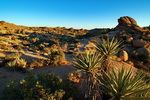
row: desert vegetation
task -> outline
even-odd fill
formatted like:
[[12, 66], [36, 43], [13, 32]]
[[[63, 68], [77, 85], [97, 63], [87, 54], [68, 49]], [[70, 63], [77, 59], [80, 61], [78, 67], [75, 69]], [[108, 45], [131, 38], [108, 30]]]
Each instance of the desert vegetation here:
[[130, 17], [122, 17], [118, 19], [119, 24], [113, 29], [91, 29], [93, 30], [67, 28], [63, 27], [58, 27], [54, 28], [48, 27], [32, 27], [20, 26], [2, 21], [0, 23], [0, 92], [0, 100], [129, 100], [137, 100], [139, 99], [146, 100], [150, 99], [150, 32], [149, 28], [143, 28], [139, 27], [134, 19]]

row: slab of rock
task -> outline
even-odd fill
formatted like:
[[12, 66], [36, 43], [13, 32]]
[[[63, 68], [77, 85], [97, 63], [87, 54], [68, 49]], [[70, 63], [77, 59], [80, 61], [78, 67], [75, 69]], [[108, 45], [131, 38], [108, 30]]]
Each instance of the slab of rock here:
[[119, 54], [120, 59], [124, 61], [127, 61], [129, 57], [128, 58], [128, 53], [124, 50], [122, 50]]
[[132, 43], [134, 47], [139, 47], [140, 48], [148, 46], [148, 43], [146, 41], [139, 39], [135, 39], [137, 40], [133, 40]]

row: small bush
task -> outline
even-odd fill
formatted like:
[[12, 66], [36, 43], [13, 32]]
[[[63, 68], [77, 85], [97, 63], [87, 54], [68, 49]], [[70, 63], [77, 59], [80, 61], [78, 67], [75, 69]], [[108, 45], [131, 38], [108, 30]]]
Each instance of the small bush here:
[[50, 64], [57, 65], [62, 61], [66, 61], [65, 55], [63, 51], [59, 49], [55, 48], [51, 49], [50, 48], [49, 61], [50, 59]]
[[30, 68], [36, 68], [40, 67], [45, 66], [47, 65], [47, 61], [41, 59], [39, 60], [32, 60], [34, 61], [30, 64]]

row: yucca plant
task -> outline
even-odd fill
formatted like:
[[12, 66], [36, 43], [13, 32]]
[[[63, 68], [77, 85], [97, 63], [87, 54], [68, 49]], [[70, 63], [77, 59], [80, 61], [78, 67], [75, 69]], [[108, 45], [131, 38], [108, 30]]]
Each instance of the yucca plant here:
[[7, 62], [6, 65], [6, 66], [15, 70], [17, 68], [22, 68], [20, 69], [25, 68], [26, 68], [27, 63], [26, 60], [22, 58], [17, 58], [19, 59], [16, 59], [12, 61]]
[[96, 77], [95, 77], [99, 70], [101, 65], [102, 59], [101, 55], [98, 53], [97, 52], [95, 53], [94, 54], [89, 52], [89, 53], [82, 54], [80, 58], [75, 56], [73, 56], [74, 60], [75, 60], [74, 65], [74, 67], [85, 73], [85, 79], [84, 81], [86, 86], [84, 90], [87, 89], [85, 92], [85, 98], [88, 99], [97, 100], [98, 97], [100, 97], [100, 90], [97, 84]]
[[110, 56], [114, 56], [116, 54], [121, 50], [123, 46], [121, 45], [123, 41], [116, 39], [113, 37], [111, 40], [108, 36], [107, 39], [101, 39], [101, 42], [96, 42], [94, 45], [94, 46], [96, 49], [104, 58], [105, 59], [103, 63], [104, 68], [106, 71], [109, 65], [109, 58]]
[[20, 53], [16, 53], [12, 54], [4, 59], [10, 60], [6, 63], [6, 66], [14, 70], [18, 69], [19, 67], [19, 69], [26, 68], [27, 63], [25, 59], [21, 58], [20, 58], [22, 54]]
[[135, 76], [133, 73], [131, 70], [131, 69], [127, 71], [123, 68], [117, 72], [113, 70], [110, 72], [111, 71], [105, 72], [104, 70], [103, 75], [103, 77], [99, 77], [99, 76], [97, 77], [100, 85], [100, 87], [102, 87], [105, 93], [110, 95], [111, 96], [111, 100], [124, 100], [128, 99], [132, 100], [145, 99], [150, 99], [150, 98], [146, 97], [148, 98], [140, 97], [139, 95], [144, 92], [150, 91], [150, 86], [147, 85], [145, 80], [144, 82], [143, 80], [145, 76], [145, 74], [141, 72], [138, 72]]

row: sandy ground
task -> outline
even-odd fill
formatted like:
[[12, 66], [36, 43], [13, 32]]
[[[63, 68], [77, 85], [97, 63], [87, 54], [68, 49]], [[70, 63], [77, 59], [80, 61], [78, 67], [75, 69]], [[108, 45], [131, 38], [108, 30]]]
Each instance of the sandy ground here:
[[[27, 75], [32, 73], [32, 74], [36, 75], [40, 73], [49, 73], [53, 74], [57, 76], [57, 75], [64, 79], [66, 79], [68, 75], [68, 73], [76, 71], [77, 69], [74, 68], [72, 64], [73, 63], [70, 63], [73, 61], [72, 56], [72, 54], [66, 54], [67, 61], [71, 62], [68, 64], [69, 65], [59, 66], [43, 66], [43, 67], [32, 70], [28, 70], [23, 72], [11, 71], [6, 68], [1, 66], [0, 69], [0, 93], [2, 89], [9, 84], [10, 84], [11, 80], [13, 80], [17, 82], [22, 79], [26, 77]], [[46, 60], [48, 58], [43, 56], [37, 55], [36, 53], [29, 51], [25, 51], [27, 52], [23, 52], [23, 56], [22, 57], [27, 59], [27, 61], [32, 61], [34, 58], [34, 60], [38, 59], [42, 59]], [[81, 49], [87, 44], [89, 40], [84, 40], [86, 41], [82, 41], [82, 45], [83, 45], [81, 48]], [[0, 51], [0, 57], [3, 58], [5, 57], [5, 53], [4, 55], [3, 51]], [[11, 51], [6, 51], [9, 52], [13, 52]]]

